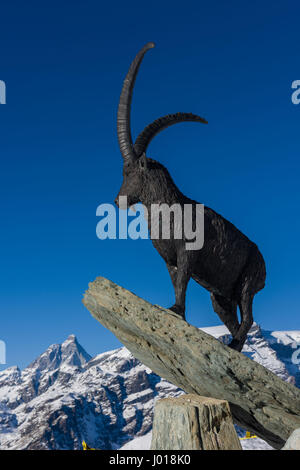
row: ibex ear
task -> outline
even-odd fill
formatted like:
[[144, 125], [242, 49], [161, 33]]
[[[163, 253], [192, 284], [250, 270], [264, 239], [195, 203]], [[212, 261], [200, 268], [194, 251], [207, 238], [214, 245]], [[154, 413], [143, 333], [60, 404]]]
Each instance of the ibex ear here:
[[140, 158], [139, 159], [139, 166], [142, 170], [146, 170], [148, 166], [147, 159], [145, 152], [144, 152]]

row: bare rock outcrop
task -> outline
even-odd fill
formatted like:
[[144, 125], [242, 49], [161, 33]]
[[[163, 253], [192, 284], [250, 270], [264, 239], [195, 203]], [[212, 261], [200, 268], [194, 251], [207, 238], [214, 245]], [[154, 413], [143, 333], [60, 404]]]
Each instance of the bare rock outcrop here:
[[172, 311], [153, 305], [125, 289], [102, 277], [98, 277], [90, 286], [84, 296], [84, 304], [95, 318], [103, 325], [112, 331], [134, 356], [160, 376], [184, 390], [185, 392], [228, 401], [234, 422], [257, 435], [276, 448], [282, 448], [285, 442], [294, 430], [300, 427], [300, 390], [294, 386], [283, 381], [270, 371], [240, 353], [229, 348], [211, 336], [186, 322]]
[[157, 401], [155, 407], [152, 434], [151, 450], [242, 450], [241, 444], [234, 427], [228, 402], [224, 400], [219, 400], [212, 398], [203, 397], [193, 394], [188, 394], [177, 398], [168, 398]]

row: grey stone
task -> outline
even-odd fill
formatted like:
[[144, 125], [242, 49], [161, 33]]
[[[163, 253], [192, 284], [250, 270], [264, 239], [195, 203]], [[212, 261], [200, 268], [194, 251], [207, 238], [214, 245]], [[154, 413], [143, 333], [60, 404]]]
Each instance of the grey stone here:
[[83, 299], [84, 304], [95, 318], [103, 325], [112, 331], [134, 356], [160, 376], [187, 392], [214, 398], [227, 400], [235, 423], [254, 433], [276, 448], [282, 448], [293, 430], [300, 427], [300, 390], [291, 384], [285, 382], [267, 369], [238, 352], [229, 348], [208, 334], [189, 324], [173, 312], [151, 304], [103, 277], [98, 277], [90, 286]]
[[283, 450], [300, 450], [300, 428], [297, 429], [293, 431], [293, 432], [286, 442], [286, 443], [282, 449]]
[[177, 398], [168, 398], [157, 401], [155, 407], [152, 434], [151, 450], [242, 450], [241, 444], [234, 427], [228, 402], [224, 400], [219, 400], [212, 398], [203, 397], [193, 394], [188, 394]]

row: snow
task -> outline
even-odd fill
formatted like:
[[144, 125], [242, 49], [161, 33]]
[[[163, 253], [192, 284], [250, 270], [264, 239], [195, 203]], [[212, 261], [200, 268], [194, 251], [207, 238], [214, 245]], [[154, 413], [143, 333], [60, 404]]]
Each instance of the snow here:
[[275, 450], [263, 440], [259, 438], [251, 438], [247, 439], [240, 439], [243, 450]]
[[220, 326], [208, 327], [200, 328], [201, 330], [210, 335], [215, 337], [216, 338], [220, 338], [221, 336], [230, 335], [230, 333], [226, 326], [224, 325], [218, 325]]
[[[152, 431], [151, 431], [143, 436], [138, 437], [130, 441], [120, 448], [120, 450], [150, 450], [152, 435]], [[273, 450], [273, 448], [266, 443], [266, 442], [259, 438], [250, 438], [248, 439], [240, 439], [241, 445], [243, 450]]]
[[293, 343], [298, 343], [300, 347], [300, 331], [275, 331], [271, 333], [271, 337], [275, 338], [277, 343], [281, 343], [285, 345], [290, 345]]
[[130, 441], [120, 448], [120, 450], [149, 450], [151, 445], [152, 433], [152, 431], [149, 432], [143, 436], [138, 437]]

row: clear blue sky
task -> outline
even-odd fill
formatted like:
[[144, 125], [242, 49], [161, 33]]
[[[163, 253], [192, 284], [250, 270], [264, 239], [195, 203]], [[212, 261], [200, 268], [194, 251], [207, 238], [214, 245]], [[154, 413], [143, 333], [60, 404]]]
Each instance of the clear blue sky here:
[[[221, 213], [259, 245], [267, 263], [267, 285], [255, 300], [254, 317], [266, 329], [300, 329], [299, 268], [300, 264], [299, 179], [300, 162], [299, 141], [300, 107], [291, 103], [291, 82], [300, 78], [300, 7], [298, 1], [190, 1], [115, 2], [54, 0], [42, 2], [13, 1], [1, 3], [1, 51], [0, 78], [7, 84], [7, 105], [0, 105], [1, 199], [0, 251], [1, 255], [0, 304], [1, 313], [0, 338], [7, 343], [7, 365], [26, 365], [50, 344], [62, 341], [73, 332], [91, 355], [120, 346], [114, 336], [95, 321], [80, 302], [89, 282], [99, 275], [105, 276], [153, 302], [166, 306], [173, 304], [173, 291], [166, 267], [149, 240], [133, 241], [101, 241], [96, 238], [96, 208], [102, 202], [113, 202], [121, 183], [122, 163], [116, 137], [116, 113], [122, 82], [133, 57], [145, 42], [154, 41], [157, 47], [146, 54], [136, 83], [132, 115], [132, 128], [134, 137], [152, 120], [164, 114], [181, 111], [198, 113], [209, 121], [208, 126], [191, 123], [174, 126], [158, 136], [149, 147], [148, 155], [159, 160], [168, 167], [173, 178], [183, 192]], [[191, 281], [187, 297], [187, 320], [198, 327], [221, 324], [212, 309], [208, 293]]]

